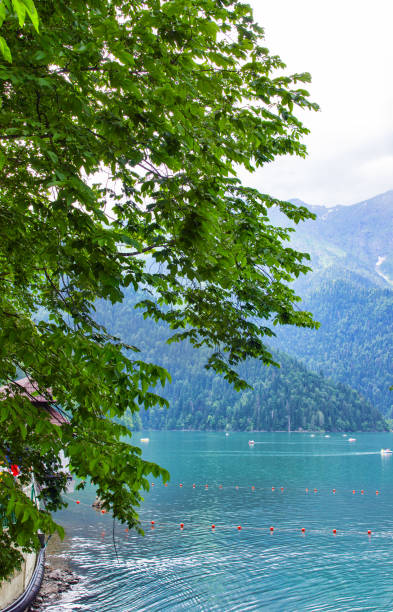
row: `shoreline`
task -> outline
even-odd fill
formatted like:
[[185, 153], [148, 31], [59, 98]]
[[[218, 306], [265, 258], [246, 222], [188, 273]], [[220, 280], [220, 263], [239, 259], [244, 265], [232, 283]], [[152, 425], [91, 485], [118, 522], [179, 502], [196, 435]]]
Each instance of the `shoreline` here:
[[63, 556], [58, 554], [59, 548], [63, 548], [64, 544], [57, 537], [50, 541], [45, 562], [44, 576], [41, 587], [33, 603], [29, 608], [29, 612], [42, 612], [46, 610], [48, 606], [56, 603], [60, 598], [62, 594], [72, 589], [75, 584], [79, 583], [80, 577], [70, 568], [68, 559]]

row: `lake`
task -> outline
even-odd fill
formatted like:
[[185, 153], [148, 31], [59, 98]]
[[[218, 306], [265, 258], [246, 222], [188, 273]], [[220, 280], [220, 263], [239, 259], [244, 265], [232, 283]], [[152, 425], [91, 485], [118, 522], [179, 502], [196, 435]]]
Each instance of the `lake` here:
[[[300, 433], [216, 433], [178, 432], [136, 432], [131, 440], [136, 444], [143, 437], [151, 438], [148, 444], [141, 443], [144, 458], [160, 463], [171, 472], [171, 480], [167, 488], [157, 480], [146, 495], [140, 515], [146, 533], [145, 537], [126, 531], [122, 525], [115, 525], [115, 549], [112, 537], [113, 519], [90, 508], [95, 496], [92, 489], [69, 495], [69, 509], [58, 513], [58, 519], [68, 531], [61, 554], [71, 560], [71, 568], [81, 576], [81, 582], [47, 610], [54, 612], [77, 611], [111, 612], [179, 610], [215, 610], [318, 611], [393, 610], [393, 457], [380, 455], [381, 447], [393, 447], [393, 433], [355, 434], [353, 444], [340, 434], [331, 435]], [[254, 446], [247, 445], [250, 438], [256, 441]]]

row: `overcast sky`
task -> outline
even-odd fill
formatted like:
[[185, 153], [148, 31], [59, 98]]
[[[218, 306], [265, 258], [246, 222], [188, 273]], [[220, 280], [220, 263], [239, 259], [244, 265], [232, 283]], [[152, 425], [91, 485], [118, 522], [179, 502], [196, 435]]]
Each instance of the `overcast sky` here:
[[312, 132], [305, 140], [309, 152], [308, 159], [281, 158], [248, 176], [242, 173], [243, 180], [276, 197], [287, 198], [298, 197], [307, 203], [321, 205], [352, 204], [393, 188], [393, 0], [324, 0], [250, 0], [256, 20], [265, 28], [265, 42], [270, 51], [279, 55], [287, 65], [289, 72], [309, 71], [314, 81], [308, 88], [314, 100], [321, 106], [321, 112], [306, 112], [303, 119]]

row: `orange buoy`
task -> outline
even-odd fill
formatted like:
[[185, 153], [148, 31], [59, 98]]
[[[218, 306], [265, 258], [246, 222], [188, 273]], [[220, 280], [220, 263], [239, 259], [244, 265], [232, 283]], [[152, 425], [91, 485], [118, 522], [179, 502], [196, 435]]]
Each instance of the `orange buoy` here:
[[105, 514], [106, 512], [105, 508], [104, 510], [103, 508], [101, 511], [102, 514]]
[[255, 490], [255, 486], [253, 486], [250, 488], [254, 491]]
[[333, 529], [333, 534], [336, 534], [337, 532], [337, 530], [335, 529]]
[[369, 530], [367, 531], [368, 535], [371, 535], [371, 530]]
[[211, 527], [214, 531], [215, 528], [215, 525], [213, 524], [212, 523]]
[[274, 527], [272, 525], [270, 528], [271, 533], [272, 532], [274, 531]]
[[236, 528], [239, 530], [243, 529], [242, 528], [240, 525]]
[[352, 494], [355, 494], [355, 490], [352, 490]]
[[125, 532], [128, 533], [129, 529], [127, 528], [125, 528]]
[[164, 486], [167, 487], [168, 485], [168, 483], [164, 483]]
[[303, 527], [302, 526], [301, 530], [304, 534], [305, 531], [305, 528]]
[[183, 529], [184, 527], [184, 523], [180, 523], [180, 528]]
[[76, 504], [80, 504], [80, 501], [78, 500], [76, 500]]

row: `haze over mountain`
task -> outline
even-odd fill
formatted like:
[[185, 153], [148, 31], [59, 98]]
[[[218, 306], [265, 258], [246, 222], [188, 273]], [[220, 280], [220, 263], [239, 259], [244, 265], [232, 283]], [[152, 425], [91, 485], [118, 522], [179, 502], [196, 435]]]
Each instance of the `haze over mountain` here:
[[[332, 278], [355, 273], [365, 278], [370, 282], [382, 287], [393, 287], [393, 190], [350, 206], [335, 206], [331, 208], [310, 205], [299, 200], [291, 200], [294, 204], [304, 205], [317, 216], [316, 220], [309, 220], [298, 225], [288, 222], [287, 218], [273, 209], [271, 215], [272, 221], [296, 229], [292, 235], [291, 244], [297, 249], [309, 252], [312, 258], [312, 267], [315, 274]], [[306, 283], [300, 283], [303, 287], [311, 281], [308, 274]]]

